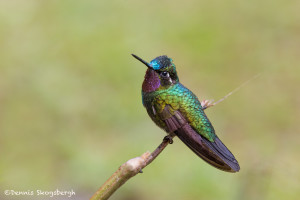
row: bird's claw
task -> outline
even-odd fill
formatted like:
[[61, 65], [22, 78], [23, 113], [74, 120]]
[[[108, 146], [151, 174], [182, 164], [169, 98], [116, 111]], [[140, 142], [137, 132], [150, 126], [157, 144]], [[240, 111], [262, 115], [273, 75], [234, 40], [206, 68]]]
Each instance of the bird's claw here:
[[170, 143], [168, 144], [173, 144], [173, 140], [171, 136], [169, 135], [168, 135], [164, 137], [163, 141], [168, 142]]

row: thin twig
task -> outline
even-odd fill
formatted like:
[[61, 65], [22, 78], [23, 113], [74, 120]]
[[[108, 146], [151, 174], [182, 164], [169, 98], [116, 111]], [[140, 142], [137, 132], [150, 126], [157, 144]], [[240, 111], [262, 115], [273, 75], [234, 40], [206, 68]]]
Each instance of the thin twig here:
[[147, 152], [140, 156], [129, 160], [127, 162], [120, 166], [118, 170], [106, 181], [90, 199], [91, 200], [105, 200], [109, 198], [113, 193], [127, 181], [132, 177], [136, 175], [140, 172], [141, 173], [143, 168], [144, 168], [152, 162], [165, 148], [169, 143], [170, 141], [174, 136], [169, 135], [170, 140], [164, 138], [164, 139], [160, 145], [150, 154], [150, 152]]
[[223, 101], [231, 95], [236, 92], [244, 86], [251, 81], [255, 79], [261, 75], [261, 73], [260, 73], [258, 74], [257, 74], [250, 79], [246, 81], [236, 88], [230, 92], [222, 98], [216, 102], [214, 104], [213, 102], [208, 100], [204, 100], [204, 101], [200, 103], [203, 104], [202, 109], [204, 110], [208, 108], [209, 107], [215, 106], [217, 104]]

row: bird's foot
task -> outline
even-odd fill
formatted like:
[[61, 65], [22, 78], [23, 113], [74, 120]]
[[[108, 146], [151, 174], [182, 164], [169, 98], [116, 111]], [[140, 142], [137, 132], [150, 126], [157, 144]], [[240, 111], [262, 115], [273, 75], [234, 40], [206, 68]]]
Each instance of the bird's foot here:
[[169, 142], [169, 144], [173, 144], [173, 137], [169, 135], [168, 135], [164, 137], [163, 141], [165, 142]]
[[203, 110], [210, 107], [215, 105], [214, 100], [203, 100], [202, 102], [201, 100], [201, 105]]

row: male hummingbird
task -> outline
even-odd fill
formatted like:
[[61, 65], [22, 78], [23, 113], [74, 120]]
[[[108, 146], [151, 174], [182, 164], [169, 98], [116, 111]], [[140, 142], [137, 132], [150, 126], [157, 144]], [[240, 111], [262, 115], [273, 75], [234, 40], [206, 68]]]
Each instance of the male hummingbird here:
[[139, 60], [148, 67], [142, 86], [142, 100], [143, 104], [146, 109], [148, 114], [155, 124], [166, 131], [169, 136], [174, 136], [174, 134], [180, 138], [192, 151], [209, 164], [221, 170], [229, 172], [238, 172], [240, 169], [238, 162], [233, 155], [221, 141], [217, 136], [211, 123], [204, 112], [204, 109], [195, 94], [180, 83], [173, 60], [166, 56], [160, 56], [154, 59], [149, 63], [140, 58], [132, 53], [132, 56]]

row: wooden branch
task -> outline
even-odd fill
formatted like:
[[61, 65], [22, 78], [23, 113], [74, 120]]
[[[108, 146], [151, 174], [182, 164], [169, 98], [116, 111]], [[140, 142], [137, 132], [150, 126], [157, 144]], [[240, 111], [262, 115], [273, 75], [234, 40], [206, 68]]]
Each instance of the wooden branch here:
[[132, 177], [142, 172], [143, 167], [144, 168], [152, 162], [164, 149], [168, 144], [172, 142], [172, 138], [175, 136], [169, 136], [165, 137], [161, 144], [151, 153], [150, 152], [146, 152], [139, 157], [134, 158], [129, 160], [119, 167], [119, 169], [106, 181], [90, 199], [91, 200], [105, 200], [109, 198], [113, 193], [127, 181]]

